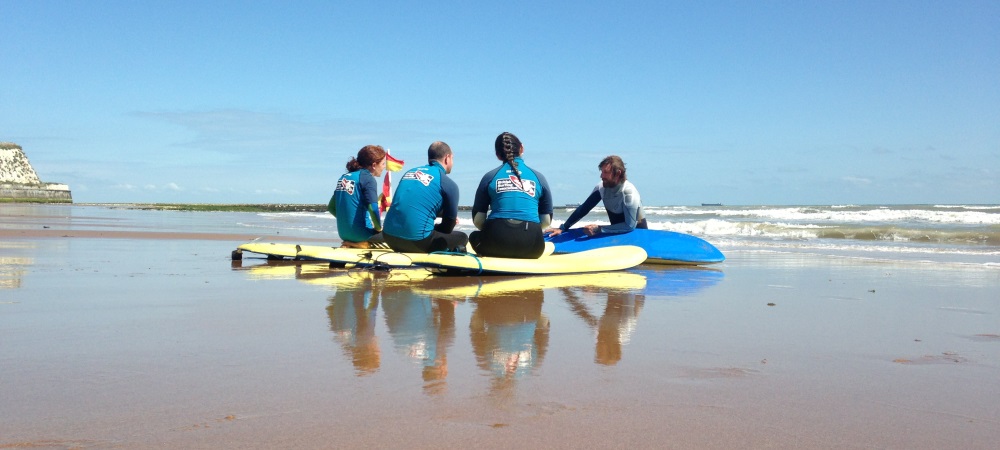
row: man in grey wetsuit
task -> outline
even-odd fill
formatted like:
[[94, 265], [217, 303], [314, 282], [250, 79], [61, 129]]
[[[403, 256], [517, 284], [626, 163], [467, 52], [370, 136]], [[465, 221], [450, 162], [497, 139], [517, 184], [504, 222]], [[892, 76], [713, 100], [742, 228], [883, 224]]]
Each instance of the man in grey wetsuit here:
[[601, 172], [601, 184], [597, 185], [589, 196], [570, 216], [559, 228], [550, 228], [545, 230], [546, 235], [555, 236], [569, 229], [574, 224], [587, 215], [602, 199], [611, 224], [602, 226], [593, 224], [584, 227], [584, 233], [590, 236], [600, 233], [626, 233], [638, 228], [647, 228], [639, 193], [633, 184], [627, 180], [625, 166], [621, 158], [613, 154], [603, 159], [598, 166]]

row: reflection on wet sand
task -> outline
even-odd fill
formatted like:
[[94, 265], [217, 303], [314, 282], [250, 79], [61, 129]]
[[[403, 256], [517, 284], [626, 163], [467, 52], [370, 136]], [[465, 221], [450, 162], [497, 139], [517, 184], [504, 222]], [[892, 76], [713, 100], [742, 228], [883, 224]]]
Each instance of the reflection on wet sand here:
[[[423, 391], [430, 396], [447, 392], [449, 352], [456, 340], [456, 311], [463, 303], [472, 308], [469, 325], [469, 337], [476, 366], [489, 377], [491, 395], [498, 399], [509, 398], [520, 379], [541, 367], [549, 346], [550, 320], [542, 310], [546, 292], [557, 301], [561, 298], [569, 305], [569, 310], [595, 333], [594, 363], [607, 366], [618, 365], [637, 326], [639, 314], [647, 300], [672, 296], [686, 296], [716, 284], [723, 279], [723, 273], [715, 270], [680, 268], [570, 275], [454, 277], [436, 276], [423, 269], [399, 269], [388, 272], [364, 270], [331, 269], [325, 264], [269, 261], [255, 266], [233, 268], [247, 271], [252, 279], [292, 278], [334, 290], [327, 308], [331, 330], [359, 377], [377, 372], [383, 364], [378, 333], [387, 332], [395, 353], [422, 366]], [[385, 328], [378, 328], [377, 311], [381, 305]]]
[[373, 292], [370, 281], [360, 280], [366, 287], [361, 289], [339, 289], [329, 300], [330, 304], [326, 309], [329, 317], [331, 330], [336, 340], [342, 347], [345, 354], [351, 361], [358, 376], [364, 376], [375, 372], [379, 369], [381, 361], [381, 352], [375, 331], [376, 315], [379, 299], [378, 292]]
[[470, 337], [478, 366], [492, 376], [491, 388], [494, 394], [512, 389], [517, 379], [540, 366], [548, 346], [549, 336], [549, 321], [542, 312], [544, 293], [541, 288], [537, 289], [477, 298], [470, 323]]
[[447, 350], [452, 345], [455, 335], [455, 300], [438, 298], [414, 291], [415, 284], [431, 285], [446, 280], [430, 278], [428, 273], [422, 270], [385, 272], [358, 270], [332, 272], [329, 277], [310, 277], [311, 283], [333, 286], [336, 290], [327, 309], [331, 324], [331, 329], [351, 360], [359, 377], [379, 370], [381, 352], [375, 330], [377, 310], [380, 304], [386, 327], [396, 351], [405, 357], [422, 365], [422, 374], [425, 392], [430, 395], [445, 393], [448, 370]]
[[437, 299], [428, 296], [416, 294], [405, 286], [396, 286], [385, 287], [381, 293], [383, 311], [387, 328], [397, 351], [422, 364], [422, 374], [425, 392], [429, 394], [439, 394], [445, 391], [448, 370], [447, 359], [447, 351], [453, 342], [455, 335], [455, 300]]
[[[34, 264], [34, 259], [29, 257], [11, 256], [5, 255], [0, 257], [0, 289], [16, 289], [21, 287], [23, 278], [26, 272], [26, 269]], [[33, 250], [35, 246], [34, 243], [26, 242], [16, 242], [0, 241], [0, 247], [5, 253], [24, 250]]]
[[562, 289], [564, 298], [574, 313], [579, 317], [592, 329], [596, 331], [595, 362], [604, 365], [615, 365], [622, 359], [622, 346], [627, 344], [636, 327], [639, 313], [642, 308], [645, 298], [644, 294], [626, 291], [590, 289], [586, 291], [593, 292], [605, 291], [606, 299], [603, 312], [599, 318], [591, 312], [587, 304], [582, 300], [580, 291], [572, 289]]

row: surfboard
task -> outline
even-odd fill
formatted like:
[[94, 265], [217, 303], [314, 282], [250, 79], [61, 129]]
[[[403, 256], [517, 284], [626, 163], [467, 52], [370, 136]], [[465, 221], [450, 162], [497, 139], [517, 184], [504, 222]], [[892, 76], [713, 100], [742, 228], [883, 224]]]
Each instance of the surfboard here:
[[[430, 254], [418, 253], [403, 253], [385, 249], [369, 249], [365, 250], [357, 249], [309, 247], [308, 249], [304, 247], [298, 254], [300, 258], [320, 260], [343, 265], [348, 268], [359, 267], [406, 268], [428, 260]], [[556, 248], [553, 243], [547, 243], [543, 256], [552, 254]]]
[[[393, 252], [387, 248], [360, 249], [326, 246], [263, 242], [252, 242], [240, 245], [233, 253], [233, 260], [242, 259], [242, 251], [264, 255], [270, 260], [290, 259], [295, 260], [316, 260], [342, 263], [366, 259], [373, 255]], [[312, 255], [325, 255], [325, 258], [310, 256]]]
[[239, 245], [233, 253], [233, 260], [237, 260], [242, 258], [241, 252], [249, 252], [263, 255], [269, 259], [273, 260], [280, 259], [308, 259], [299, 254], [302, 250], [312, 251], [318, 251], [324, 249], [334, 249], [334, 247], [327, 246], [303, 245], [284, 243], [262, 242], [250, 242]]
[[471, 254], [453, 254], [439, 253], [429, 254], [412, 264], [429, 268], [435, 273], [449, 275], [510, 274], [561, 274], [598, 272], [622, 270], [637, 266], [647, 258], [646, 253], [641, 247], [624, 245], [599, 248], [580, 252], [548, 255], [535, 259], [522, 259], [491, 257], [481, 257]]
[[596, 288], [608, 290], [630, 291], [643, 290], [646, 285], [646, 278], [639, 274], [621, 271], [611, 272], [545, 275], [527, 277], [523, 276], [449, 277], [434, 277], [443, 280], [450, 281], [450, 284], [425, 282], [415, 284], [412, 288], [413, 292], [439, 298], [463, 299], [486, 298], [533, 290], [565, 288]]
[[713, 245], [702, 239], [691, 235], [664, 230], [636, 229], [630, 232], [618, 234], [602, 233], [592, 237], [586, 236], [581, 227], [563, 232], [559, 236], [545, 238], [555, 244], [555, 253], [559, 254], [580, 252], [597, 248], [624, 245], [631, 245], [643, 248], [648, 255], [645, 264], [701, 265], [719, 263], [725, 260], [725, 256]]
[[244, 244], [239, 245], [232, 255], [232, 260], [237, 260], [242, 259], [242, 252], [248, 252], [255, 253], [266, 256], [269, 259], [278, 259], [295, 258], [297, 251], [295, 244], [249, 242]]
[[367, 267], [376, 266], [390, 268], [403, 268], [411, 266], [414, 258], [419, 259], [423, 254], [401, 253], [386, 249], [361, 249], [324, 247], [326, 248], [304, 248], [299, 253], [299, 257], [330, 262], [350, 268], [357, 267]]

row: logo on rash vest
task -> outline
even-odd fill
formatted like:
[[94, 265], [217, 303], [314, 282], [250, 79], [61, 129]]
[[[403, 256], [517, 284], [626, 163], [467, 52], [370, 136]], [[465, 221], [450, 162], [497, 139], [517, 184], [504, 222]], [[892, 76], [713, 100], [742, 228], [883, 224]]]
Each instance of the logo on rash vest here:
[[425, 186], [429, 186], [435, 176], [428, 174], [424, 173], [417, 169], [416, 171], [405, 173], [400, 181], [410, 179], [415, 180], [421, 183]]
[[337, 184], [336, 191], [346, 191], [349, 195], [353, 195], [355, 188], [355, 182], [350, 180], [346, 178], [341, 178]]
[[512, 175], [507, 178], [499, 178], [496, 182], [496, 193], [511, 192], [523, 192], [532, 197], [535, 197], [536, 193], [536, 185], [534, 181], [530, 180], [520, 180], [515, 176]]

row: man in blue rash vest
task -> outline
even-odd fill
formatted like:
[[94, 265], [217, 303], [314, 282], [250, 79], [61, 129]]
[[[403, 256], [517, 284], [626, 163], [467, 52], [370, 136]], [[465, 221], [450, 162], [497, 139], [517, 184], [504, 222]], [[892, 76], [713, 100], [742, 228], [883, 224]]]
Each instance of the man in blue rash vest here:
[[530, 259], [539, 257], [544, 253], [545, 243], [542, 231], [552, 220], [552, 202], [550, 190], [544, 175], [527, 167], [522, 158], [524, 147], [513, 133], [504, 132], [495, 139], [495, 154], [501, 162], [500, 166], [488, 172], [483, 176], [476, 192], [472, 210], [473, 222], [480, 231], [472, 232], [469, 240], [477, 255], [513, 258]]
[[[385, 217], [383, 235], [386, 243], [396, 252], [427, 253], [464, 248], [468, 241], [467, 234], [453, 230], [458, 221], [459, 190], [457, 184], [446, 175], [451, 172], [453, 165], [453, 152], [446, 143], [438, 141], [431, 144], [428, 150], [428, 164], [411, 169], [403, 174], [393, 196], [391, 205]], [[442, 219], [440, 223], [434, 224], [437, 217]]]
[[382, 228], [378, 204], [379, 187], [376, 178], [386, 169], [386, 153], [382, 146], [368, 145], [358, 151], [357, 157], [351, 157], [346, 166], [348, 172], [342, 175], [338, 181], [335, 191], [328, 204], [328, 211], [336, 217], [338, 234], [346, 247], [367, 247], [367, 240], [380, 241], [378, 234]]
[[574, 224], [587, 215], [602, 199], [611, 224], [603, 226], [592, 224], [584, 227], [584, 233], [589, 236], [601, 233], [626, 233], [638, 228], [647, 228], [639, 193], [633, 184], [627, 180], [625, 165], [622, 159], [614, 154], [603, 159], [599, 165], [601, 181], [594, 189], [590, 195], [570, 216], [559, 228], [549, 228], [544, 231], [550, 236], [556, 236], [569, 229]]

